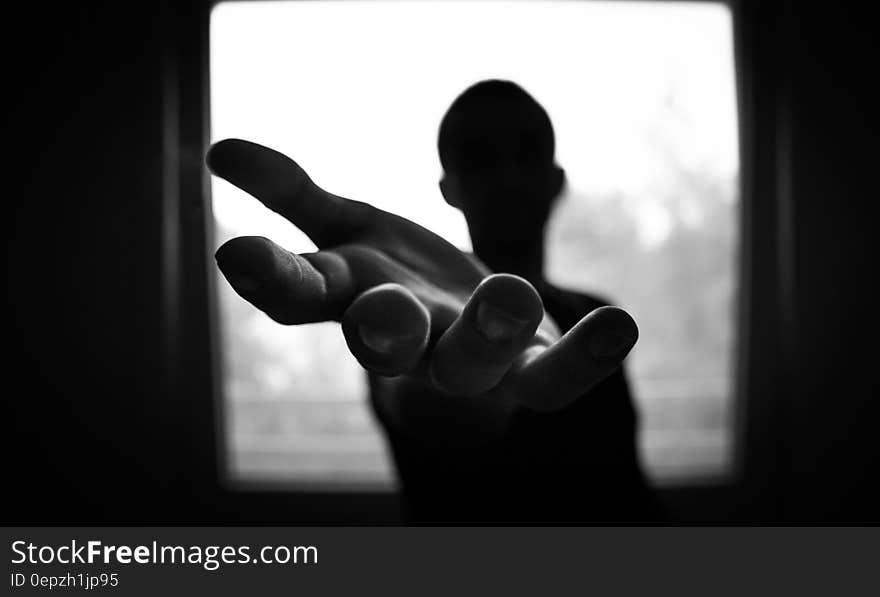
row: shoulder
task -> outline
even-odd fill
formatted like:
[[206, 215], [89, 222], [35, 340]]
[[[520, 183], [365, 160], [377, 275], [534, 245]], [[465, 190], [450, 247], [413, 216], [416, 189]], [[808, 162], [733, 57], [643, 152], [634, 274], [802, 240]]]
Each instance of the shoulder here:
[[615, 304], [609, 298], [605, 296], [562, 288], [545, 281], [539, 291], [546, 310], [562, 327], [569, 328], [585, 316], [597, 308]]
[[559, 303], [585, 310], [587, 313], [597, 308], [604, 306], [615, 305], [614, 301], [607, 296], [568, 289], [564, 288], [545, 282], [540, 292], [541, 296], [554, 303]]

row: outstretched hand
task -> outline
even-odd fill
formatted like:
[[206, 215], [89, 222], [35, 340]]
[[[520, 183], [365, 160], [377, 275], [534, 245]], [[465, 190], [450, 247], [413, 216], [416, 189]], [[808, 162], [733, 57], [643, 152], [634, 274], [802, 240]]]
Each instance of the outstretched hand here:
[[216, 252], [218, 266], [237, 293], [283, 325], [339, 320], [351, 352], [370, 373], [416, 381], [440, 393], [458, 397], [481, 397], [540, 411], [555, 411], [578, 399], [617, 368], [638, 339], [637, 326], [626, 312], [613, 306], [595, 309], [563, 336], [545, 312], [539, 294], [528, 281], [510, 274], [492, 274], [482, 263], [417, 224], [367, 204], [339, 197], [319, 188], [293, 160], [269, 148], [241, 140], [224, 140], [211, 147], [206, 160], [213, 173], [252, 195], [298, 227], [314, 241], [320, 251], [306, 254], [292, 254], [263, 237], [238, 237], [227, 242]]

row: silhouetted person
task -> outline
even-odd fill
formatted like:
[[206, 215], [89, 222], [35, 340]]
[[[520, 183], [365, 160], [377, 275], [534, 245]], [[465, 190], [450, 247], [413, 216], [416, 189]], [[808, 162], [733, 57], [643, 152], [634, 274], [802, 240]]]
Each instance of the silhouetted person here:
[[339, 320], [351, 351], [370, 374], [371, 400], [391, 442], [408, 512], [413, 522], [508, 523], [620, 523], [657, 521], [659, 512], [640, 470], [635, 445], [635, 411], [620, 364], [639, 336], [632, 318], [598, 298], [557, 289], [543, 279], [544, 229], [554, 201], [564, 186], [564, 172], [555, 164], [553, 130], [546, 113], [526, 92], [510, 82], [490, 81], [472, 86], [455, 101], [441, 124], [438, 147], [445, 174], [440, 184], [445, 200], [465, 213], [477, 258], [467, 255], [430, 232], [398, 216], [322, 191], [292, 160], [268, 148], [238, 140], [221, 141], [212, 148], [207, 159], [212, 171], [256, 197], [307, 233], [321, 250], [297, 256], [260, 237], [241, 237], [224, 244], [216, 253], [219, 267], [239, 294], [282, 324]]
[[[372, 379], [374, 404], [389, 434], [407, 500], [417, 520], [524, 521], [656, 521], [658, 512], [639, 468], [635, 445], [636, 415], [624, 373], [618, 369], [581, 398], [554, 413], [541, 413], [517, 407], [500, 430], [493, 427], [499, 413], [479, 405], [459, 405], [454, 411], [455, 421], [441, 411], [448, 409], [448, 398], [419, 387], [406, 400], [415, 405], [430, 399], [432, 420], [425, 423], [432, 433], [411, 433], [412, 425], [402, 428], [386, 413], [382, 379]], [[566, 177], [554, 159], [554, 131], [546, 111], [524, 90], [512, 82], [493, 80], [472, 85], [453, 102], [440, 126], [438, 148], [444, 174], [439, 186], [446, 202], [462, 211], [467, 222], [475, 255], [493, 271], [515, 274], [529, 281], [540, 294], [545, 309], [564, 333], [607, 300], [560, 289], [544, 280], [545, 227]], [[460, 420], [464, 411], [472, 418], [467, 423]], [[469, 428], [487, 418], [480, 428]]]

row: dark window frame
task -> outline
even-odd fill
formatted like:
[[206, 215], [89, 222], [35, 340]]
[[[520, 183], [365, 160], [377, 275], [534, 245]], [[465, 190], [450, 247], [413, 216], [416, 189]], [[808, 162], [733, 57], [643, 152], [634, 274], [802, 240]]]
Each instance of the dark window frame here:
[[[220, 343], [212, 253], [213, 229], [209, 177], [202, 158], [210, 140], [209, 71], [209, 17], [215, 2], [207, 0], [167, 10], [163, 19], [167, 36], [164, 55], [164, 119], [163, 275], [165, 364], [178, 404], [192, 428], [191, 477], [188, 483], [206, 522], [299, 524], [393, 524], [401, 522], [398, 495], [392, 491], [328, 491], [300, 486], [229, 483], [226, 471], [222, 396], [219, 377]], [[780, 435], [774, 389], [784, 380], [789, 332], [784, 314], [789, 312], [792, 281], [783, 276], [791, 250], [787, 155], [788, 126], [783, 101], [786, 83], [775, 78], [776, 66], [765, 58], [775, 42], [758, 2], [728, 2], [733, 17], [740, 142], [740, 232], [738, 322], [734, 391], [734, 449], [732, 474], [722, 481], [696, 478], [658, 490], [677, 522], [756, 522], [772, 519], [777, 507]]]

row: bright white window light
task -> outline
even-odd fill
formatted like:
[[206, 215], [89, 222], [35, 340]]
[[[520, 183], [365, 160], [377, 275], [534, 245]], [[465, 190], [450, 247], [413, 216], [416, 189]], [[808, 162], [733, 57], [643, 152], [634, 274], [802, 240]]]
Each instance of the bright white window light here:
[[[549, 228], [548, 277], [559, 284], [608, 296], [635, 315], [642, 337], [626, 365], [641, 412], [640, 446], [647, 469], [657, 480], [723, 474], [730, 463], [738, 201], [738, 143], [731, 15], [723, 4], [535, 1], [502, 2], [295, 1], [221, 3], [213, 10], [211, 24], [211, 108], [213, 141], [235, 136], [271, 146], [295, 158], [323, 188], [403, 215], [469, 250], [466, 222], [440, 197], [436, 137], [440, 119], [454, 98], [473, 82], [488, 78], [510, 79], [520, 84], [545, 106], [556, 128], [558, 161], [567, 171], [569, 186]], [[393, 484], [394, 475], [385, 444], [368, 408], [364, 374], [349, 353], [335, 323], [284, 328], [238, 299], [222, 278], [220, 282], [229, 473], [233, 480]], [[236, 235], [264, 235], [293, 251], [312, 251], [315, 247], [293, 227], [229, 184], [213, 179], [213, 204], [219, 244]]]

